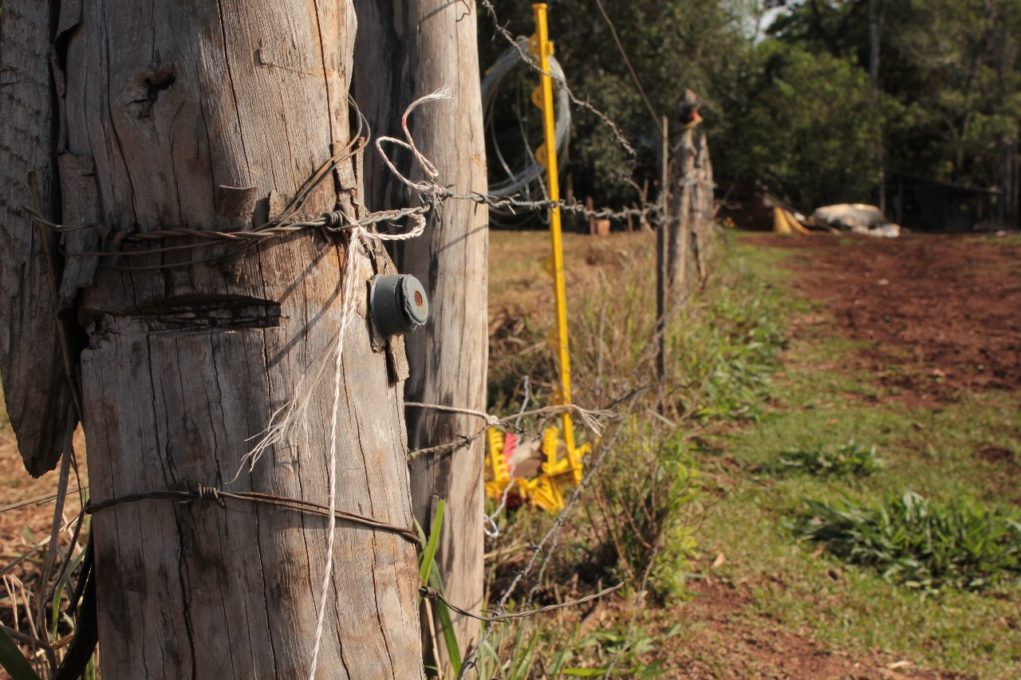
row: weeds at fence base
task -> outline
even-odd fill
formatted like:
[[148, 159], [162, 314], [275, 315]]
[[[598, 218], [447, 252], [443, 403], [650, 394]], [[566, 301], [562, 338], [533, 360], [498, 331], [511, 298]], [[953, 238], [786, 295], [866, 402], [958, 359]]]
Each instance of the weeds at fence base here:
[[[669, 369], [665, 381], [655, 380], [654, 252], [649, 238], [629, 237], [617, 240], [611, 257], [576, 256], [599, 265], [571, 264], [572, 278], [584, 288], [571, 321], [574, 398], [585, 407], [602, 407], [623, 394], [638, 392], [615, 427], [604, 461], [583, 494], [568, 525], [539, 557], [538, 565], [519, 586], [514, 599], [519, 608], [563, 601], [623, 579], [629, 594], [613, 596], [589, 609], [494, 630], [479, 652], [481, 678], [584, 677], [656, 677], [668, 638], [681, 630], [652, 634], [643, 614], [686, 596], [686, 580], [698, 551], [695, 527], [704, 511], [703, 480], [694, 461], [706, 441], [700, 435], [708, 425], [754, 420], [767, 409], [772, 380], [784, 342], [785, 303], [778, 290], [721, 259], [706, 290], [681, 306], [668, 325]], [[499, 394], [494, 405], [512, 415], [527, 397], [531, 407], [552, 402], [554, 392], [546, 353], [526, 351], [543, 340], [536, 329], [548, 326], [542, 308], [518, 311], [526, 318], [495, 324], [491, 338], [491, 394]], [[488, 590], [491, 600], [503, 593], [554, 520], [543, 513], [505, 509], [496, 519], [500, 535], [487, 541]], [[491, 273], [499, 290], [503, 283], [499, 269]], [[527, 394], [522, 388], [522, 374], [529, 377]]]

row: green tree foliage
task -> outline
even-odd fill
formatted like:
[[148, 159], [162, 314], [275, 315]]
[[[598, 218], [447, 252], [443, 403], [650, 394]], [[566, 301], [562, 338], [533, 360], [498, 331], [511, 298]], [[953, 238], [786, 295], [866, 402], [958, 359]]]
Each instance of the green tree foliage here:
[[[882, 176], [901, 175], [987, 187], [1000, 187], [1010, 176], [1010, 163], [1016, 167], [1021, 126], [1021, 0], [871, 0], [880, 20], [878, 87], [874, 93], [869, 81], [869, 0], [602, 0], [656, 113], [670, 113], [686, 87], [697, 91], [704, 101], [702, 112], [709, 135], [717, 178], [744, 183], [761, 182], [805, 211], [825, 202], [875, 199]], [[658, 185], [658, 130], [629, 74], [595, 0], [551, 1], [551, 34], [572, 88], [616, 120], [639, 152], [631, 160], [600, 121], [576, 107], [569, 168], [577, 195], [593, 194], [599, 203], [630, 203], [637, 200], [637, 185]], [[531, 5], [507, 0], [493, 0], [499, 16], [515, 34], [531, 34]], [[484, 64], [506, 46], [495, 36], [483, 45]], [[480, 23], [482, 36], [494, 35], [486, 16]]]
[[814, 54], [801, 45], [787, 45], [774, 40], [756, 45], [750, 58], [759, 66], [746, 82], [746, 101], [734, 101], [729, 115], [712, 127], [711, 147], [721, 176], [745, 182], [758, 181], [765, 183], [771, 191], [789, 199], [796, 206], [810, 207], [823, 203], [865, 199], [879, 178], [873, 148], [877, 125], [871, 106], [866, 74], [852, 62], [823, 53]]
[[[580, 98], [586, 99], [619, 123], [638, 154], [633, 158], [622, 149], [607, 126], [592, 115], [575, 106], [569, 168], [578, 195], [593, 194], [599, 203], [632, 203], [638, 200], [638, 186], [644, 180], [658, 178], [659, 122], [653, 119], [643, 102], [614, 43], [610, 29], [601, 16], [595, 0], [568, 2], [554, 0], [550, 5], [550, 35], [570, 85]], [[656, 0], [602, 0], [656, 113], [671, 113], [687, 87], [696, 91], [706, 100], [706, 110], [717, 111], [714, 83], [736, 67], [742, 54], [733, 44], [739, 14], [717, 0], [660, 1]], [[509, 0], [493, 0], [499, 17], [514, 35], [530, 35], [533, 31], [531, 4]], [[508, 44], [495, 34], [485, 10], [481, 8], [482, 64], [491, 63]]]
[[[1021, 0], [878, 0], [883, 6], [880, 82], [888, 171], [946, 181], [990, 187], [1001, 181], [1003, 151], [1017, 147], [1021, 98]], [[868, 42], [866, 0], [807, 0], [792, 4], [769, 29], [773, 40], [787, 46], [800, 46], [819, 56], [823, 54], [866, 68]]]
[[1021, 0], [914, 0], [903, 5], [895, 4], [887, 42], [888, 68], [884, 69], [884, 88], [893, 104], [888, 119], [892, 166], [895, 170], [981, 186], [995, 185], [999, 182], [1003, 150], [1018, 146], [1021, 105]]

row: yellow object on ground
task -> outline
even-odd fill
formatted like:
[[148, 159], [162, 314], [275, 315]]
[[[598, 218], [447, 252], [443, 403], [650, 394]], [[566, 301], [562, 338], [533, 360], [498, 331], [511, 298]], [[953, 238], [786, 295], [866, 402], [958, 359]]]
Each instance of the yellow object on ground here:
[[790, 212], [783, 208], [778, 206], [774, 206], [774, 232], [786, 234], [808, 234], [812, 232], [804, 227]]
[[573, 457], [560, 455], [562, 446], [559, 429], [552, 427], [543, 431], [541, 450], [544, 459], [540, 474], [533, 478], [515, 477], [506, 453], [508, 439], [498, 428], [487, 429], [486, 494], [495, 500], [512, 493], [523, 502], [530, 503], [552, 513], [563, 509], [566, 490], [580, 483], [582, 470], [581, 460], [590, 450], [588, 443], [575, 450]]

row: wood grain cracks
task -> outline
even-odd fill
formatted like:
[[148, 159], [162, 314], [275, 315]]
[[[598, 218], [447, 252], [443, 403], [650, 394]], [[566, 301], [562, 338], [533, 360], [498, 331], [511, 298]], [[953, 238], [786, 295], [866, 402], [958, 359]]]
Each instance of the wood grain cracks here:
[[139, 73], [137, 77], [137, 92], [129, 92], [127, 105], [134, 111], [137, 119], [151, 119], [153, 115], [153, 109], [162, 92], [172, 87], [176, 79], [176, 73], [173, 64], [156, 65]]
[[[297, 187], [347, 136], [346, 83], [349, 68], [337, 66], [350, 42], [344, 4], [318, 7], [308, 0], [286, 10], [272, 0], [199, 4], [183, 13], [175, 3], [107, 0], [84, 5], [81, 24], [68, 39], [68, 140], [75, 152], [94, 157], [104, 220], [113, 228], [145, 232], [169, 226], [213, 227], [221, 222], [244, 225], [254, 198], [294, 194]], [[91, 331], [82, 369], [90, 422], [103, 424], [88, 446], [95, 469], [110, 472], [96, 481], [96, 498], [158, 489], [167, 483], [210, 484], [233, 472], [272, 414], [301, 388], [300, 380], [333, 345], [340, 314], [343, 247], [308, 234], [251, 248], [231, 271], [194, 264], [167, 272], [118, 272], [103, 267], [78, 302]], [[143, 507], [111, 509], [94, 520], [107, 604], [99, 616], [104, 672], [114, 677], [254, 677], [273, 671], [280, 677], [300, 677], [308, 668], [318, 582], [313, 576], [325, 561], [324, 522], [266, 508], [217, 512], [148, 500]], [[329, 678], [416, 677], [422, 674], [416, 610], [415, 550], [368, 529], [338, 528], [336, 561], [350, 566], [333, 574], [321, 668]], [[410, 524], [410, 502], [398, 391], [388, 372], [385, 354], [372, 350], [365, 323], [352, 324], [343, 373], [348, 392], [342, 418], [362, 418], [363, 428], [343, 430], [345, 473], [338, 478], [339, 496], [354, 507], [366, 507], [389, 523]], [[323, 461], [328, 397], [315, 394], [304, 427], [272, 449], [256, 469], [237, 478], [238, 488], [322, 501], [327, 495]], [[305, 204], [312, 215], [346, 205], [358, 190], [352, 162], [346, 163], [341, 190], [324, 183]], [[123, 643], [115, 619], [133, 621], [145, 618], [144, 638], [133, 650]], [[377, 253], [357, 255], [359, 292]], [[126, 577], [137, 584], [119, 599], [112, 589]], [[297, 69], [267, 68], [254, 57], [261, 45], [261, 59]], [[365, 315], [363, 294], [358, 292], [359, 315]]]
[[57, 109], [52, 90], [49, 50], [57, 23], [54, 3], [37, 0], [6, 0], [0, 18], [0, 65], [4, 86], [0, 88], [0, 111], [4, 115], [0, 131], [0, 225], [6, 255], [0, 261], [0, 364], [9, 415], [27, 470], [36, 477], [53, 468], [58, 459], [61, 433], [66, 432], [71, 395], [65, 379], [55, 326], [57, 311], [52, 298], [43, 238], [24, 207], [31, 202], [30, 177], [35, 177], [41, 211], [59, 218], [60, 200], [55, 160], [59, 142]]
[[[55, 75], [66, 76], [67, 126], [54, 126], [46, 50], [49, 31], [42, 31], [40, 68], [1, 89], [26, 96], [19, 86], [35, 84], [42, 95], [17, 122], [41, 123], [30, 141], [66, 136], [68, 158], [81, 159], [79, 176], [96, 185], [94, 207], [102, 223], [115, 232], [150, 231], [163, 226], [214, 227], [220, 219], [243, 224], [248, 208], [217, 212], [217, 190], [223, 185], [263, 195], [287, 194], [347, 136], [346, 96], [352, 38], [349, 7], [303, 2], [307, 12], [283, 12], [269, 0], [179, 9], [175, 3], [108, 0], [64, 5]], [[248, 440], [296, 389], [297, 378], [327, 350], [336, 326], [341, 248], [308, 238], [259, 246], [229, 275], [214, 267], [192, 266], [173, 273], [124, 273], [101, 267], [64, 296], [88, 325], [89, 343], [82, 357], [90, 456], [97, 498], [219, 479], [237, 466]], [[95, 519], [104, 672], [112, 677], [252, 677], [270, 667], [281, 677], [299, 676], [308, 658], [308, 608], [315, 593], [310, 565], [323, 563], [322, 524], [262, 509], [222, 515], [155, 502], [116, 510]], [[368, 530], [343, 531], [338, 559], [367, 554], [372, 573], [350, 569], [338, 573], [331, 584], [329, 677], [371, 677], [385, 666], [390, 677], [420, 676], [415, 551]], [[347, 434], [352, 470], [341, 496], [396, 523], [410, 523], [411, 510], [399, 389], [382, 355], [362, 336], [345, 368], [349, 401], [345, 417], [362, 418], [364, 426]], [[272, 452], [271, 463], [242, 478], [243, 486], [316, 500], [326, 493], [321, 473], [323, 413], [311, 413], [307, 437], [285, 442]], [[5, 235], [30, 255], [2, 281], [5, 294], [26, 283], [39, 290], [43, 270], [32, 258], [40, 242], [29, 221], [4, 194], [0, 209]], [[312, 214], [338, 206], [356, 209], [359, 191], [353, 161], [308, 201]], [[269, 36], [304, 36], [308, 41], [283, 40], [278, 60], [297, 69], [261, 69], [248, 59], [250, 45]], [[11, 26], [44, 2], [8, 0], [0, 22], [0, 66], [6, 66]], [[47, 208], [57, 204], [52, 158], [3, 170], [39, 172]], [[52, 336], [53, 310], [31, 315], [18, 297], [7, 297], [10, 307]], [[63, 207], [85, 215], [90, 207], [68, 189]], [[4, 155], [12, 139], [6, 127], [0, 133]], [[225, 69], [232, 87], [219, 96]], [[367, 323], [352, 327], [352, 334], [366, 334]], [[375, 408], [357, 413], [354, 405], [368, 403]], [[36, 387], [39, 375], [24, 369]], [[27, 367], [22, 354], [12, 364]]]
[[150, 332], [178, 331], [183, 332], [195, 332], [211, 330], [234, 330], [258, 328], [275, 328], [281, 324], [281, 306], [278, 302], [240, 295], [209, 294], [205, 295], [191, 294], [150, 302], [133, 310], [127, 315], [147, 326]]
[[[360, 26], [354, 77], [356, 99], [375, 131], [390, 135], [399, 129], [399, 116], [409, 102], [443, 86], [458, 85], [454, 101], [437, 104], [438, 110], [413, 116], [415, 143], [439, 170], [442, 183], [464, 190], [486, 192], [485, 156], [474, 22], [457, 20], [465, 5], [441, 0], [403, 0], [395, 4], [356, 0]], [[426, 286], [433, 305], [428, 326], [407, 338], [411, 373], [405, 394], [409, 400], [481, 409], [485, 407], [485, 379], [487, 354], [486, 313], [486, 270], [488, 213], [484, 207], [456, 201], [446, 203], [442, 212], [431, 216], [425, 237], [407, 244], [398, 255], [402, 272], [415, 274]], [[473, 609], [482, 605], [482, 442], [435, 456], [423, 456], [412, 463], [413, 514], [422, 526], [429, 526], [436, 496], [448, 499], [438, 561], [451, 599]], [[451, 434], [471, 431], [475, 425], [469, 418], [425, 410], [408, 412], [409, 446], [417, 449], [448, 441]], [[368, 208], [376, 210], [415, 204], [417, 197], [408, 193], [376, 157], [366, 158]], [[478, 622], [455, 615], [455, 627], [462, 647], [479, 638]], [[405, 171], [410, 159], [399, 160]]]

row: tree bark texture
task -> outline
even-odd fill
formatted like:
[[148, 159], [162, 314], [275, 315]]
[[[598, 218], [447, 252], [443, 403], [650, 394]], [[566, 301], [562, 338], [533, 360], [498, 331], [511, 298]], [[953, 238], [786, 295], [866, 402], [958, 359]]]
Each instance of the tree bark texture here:
[[[418, 149], [435, 164], [439, 183], [462, 192], [487, 190], [474, 1], [408, 0], [391, 3], [356, 0], [360, 23], [354, 86], [355, 99], [375, 131], [400, 136], [400, 114], [412, 100], [445, 86], [453, 90], [453, 101], [432, 103], [412, 114], [411, 127]], [[407, 338], [411, 376], [406, 387], [407, 400], [484, 410], [487, 362], [487, 274], [488, 218], [486, 207], [458, 199], [443, 204], [440, 213], [430, 215], [427, 232], [421, 239], [405, 244], [397, 256], [402, 271], [418, 276], [430, 294], [430, 322]], [[427, 528], [439, 498], [448, 500], [437, 562], [450, 599], [465, 609], [478, 610], [483, 600], [483, 444], [481, 439], [471, 445], [419, 457], [412, 461], [412, 486], [416, 518]], [[477, 417], [411, 408], [407, 413], [410, 448], [414, 449], [442, 444], [478, 430], [484, 423]], [[373, 209], [408, 206], [419, 201], [374, 157], [367, 160], [367, 203]], [[479, 622], [456, 614], [454, 624], [462, 651], [479, 637]], [[408, 156], [398, 156], [399, 166], [410, 178], [423, 178]], [[442, 664], [447, 664], [445, 648], [438, 642]]]
[[880, 104], [880, 85], [879, 81], [880, 67], [882, 30], [885, 12], [885, 0], [868, 0], [867, 13], [869, 42], [868, 51], [868, 72], [869, 76], [871, 105], [876, 127], [874, 142], [875, 161], [878, 173], [877, 194], [877, 203], [881, 211], [885, 213], [887, 209], [887, 205], [885, 181], [885, 159], [884, 136], [882, 128], [882, 116]]
[[[334, 373], [330, 352], [336, 345], [344, 295], [345, 262], [355, 267], [354, 318], [346, 332], [340, 384], [336, 507], [409, 528], [412, 516], [397, 348], [373, 344], [366, 309], [368, 279], [390, 264], [382, 250], [357, 246], [348, 258], [346, 238], [308, 232], [270, 239], [225, 260], [223, 246], [171, 250], [143, 255], [96, 258], [86, 254], [129, 233], [171, 228], [244, 230], [273, 216], [314, 170], [349, 142], [348, 88], [356, 24], [351, 4], [318, 0], [224, 0], [198, 3], [175, 0], [65, 0], [61, 8], [55, 61], [66, 84], [57, 153], [72, 182], [62, 182], [63, 223], [100, 225], [103, 237], [88, 229], [79, 241], [64, 237], [69, 261], [78, 264], [61, 286], [76, 299], [78, 320], [88, 339], [80, 366], [93, 502], [206, 484], [327, 504]], [[93, 520], [103, 675], [112, 678], [302, 678], [309, 674], [321, 585], [326, 564], [327, 520], [319, 516], [241, 501], [142, 499], [96, 511]], [[414, 678], [422, 673], [416, 547], [399, 535], [339, 521], [317, 678]], [[362, 213], [356, 155], [345, 159], [308, 197], [299, 214], [308, 218], [338, 207], [353, 216]], [[279, 408], [312, 391], [305, 416], [253, 466], [230, 481]], [[180, 236], [155, 243], [164, 248], [194, 244]]]
[[[37, 229], [27, 209], [32, 208], [52, 213], [59, 208], [55, 154], [57, 140], [50, 60], [50, 50], [56, 25], [56, 12], [52, 3], [41, 0], [6, 0], [0, 13], [0, 204], [0, 242], [4, 251], [0, 263], [0, 362], [6, 406], [27, 470], [35, 477], [55, 467], [63, 434], [76, 420], [71, 414], [71, 393], [65, 375], [57, 330], [58, 309], [49, 272], [59, 278], [62, 267], [58, 257], [48, 258], [44, 234]], [[49, 252], [54, 253], [57, 247], [51, 238]]]

